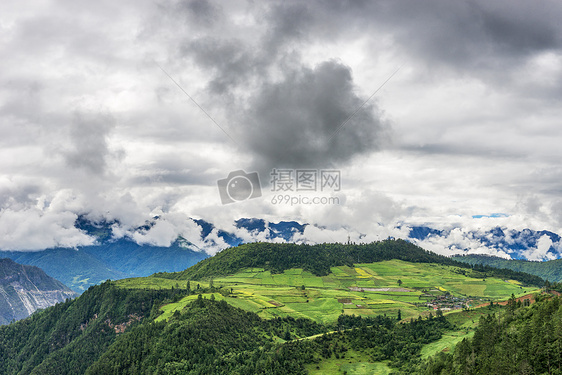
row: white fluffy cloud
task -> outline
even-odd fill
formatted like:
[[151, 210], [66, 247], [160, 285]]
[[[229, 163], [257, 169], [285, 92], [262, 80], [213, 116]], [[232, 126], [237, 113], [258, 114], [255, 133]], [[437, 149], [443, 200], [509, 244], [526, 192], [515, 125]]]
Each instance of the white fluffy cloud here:
[[526, 250], [523, 253], [526, 259], [536, 261], [540, 261], [556, 259], [556, 255], [548, 252], [553, 244], [552, 240], [548, 236], [544, 235], [540, 237], [540, 238], [537, 244], [536, 248]]
[[60, 247], [74, 247], [93, 244], [95, 240], [74, 227], [77, 216], [69, 212], [45, 212], [39, 209], [30, 208], [24, 210], [14, 211], [7, 209], [0, 212], [0, 248], [4, 249], [19, 250], [42, 250], [47, 248]]

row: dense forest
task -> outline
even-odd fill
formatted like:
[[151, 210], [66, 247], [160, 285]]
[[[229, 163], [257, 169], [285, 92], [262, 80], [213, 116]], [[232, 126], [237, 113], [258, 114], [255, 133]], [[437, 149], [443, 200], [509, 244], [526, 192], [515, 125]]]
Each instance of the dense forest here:
[[[398, 374], [559, 374], [562, 366], [562, 298], [547, 295], [537, 296], [537, 302], [528, 307], [512, 298], [506, 307], [496, 307], [496, 311], [481, 319], [473, 338], [461, 341], [451, 353], [443, 353], [424, 361], [419, 357], [422, 347], [441, 338], [444, 332], [455, 328], [439, 310], [435, 316], [401, 322], [394, 316], [376, 316], [364, 318], [342, 314], [334, 325], [323, 325], [307, 319], [281, 318], [265, 320], [253, 313], [236, 308], [223, 301], [199, 297], [181, 311], [177, 311], [168, 321], [155, 322], [154, 318], [159, 315], [157, 307], [168, 301], [174, 301], [186, 294], [186, 290], [131, 290], [118, 288], [110, 282], [92, 287], [78, 299], [62, 303], [40, 312], [25, 320], [0, 328], [0, 374], [306, 374], [306, 366], [315, 366], [324, 360], [349, 358], [348, 352], [362, 353], [370, 362], [385, 361]], [[313, 339], [299, 339], [316, 335]]]
[[117, 288], [108, 281], [100, 285], [89, 288], [81, 297], [58, 304], [42, 311], [38, 311], [28, 318], [9, 325], [0, 327], [0, 374], [81, 374], [105, 351], [118, 335], [121, 328], [136, 324], [145, 317], [149, 316], [154, 306], [159, 306], [163, 301], [173, 299], [178, 291], [164, 290], [129, 290]]
[[[390, 360], [394, 368], [409, 367], [411, 362], [420, 352], [422, 345], [439, 339], [443, 331], [452, 327], [443, 316], [427, 319], [415, 320], [407, 324], [399, 324], [396, 318], [386, 317], [365, 318], [341, 316], [335, 332], [306, 340], [291, 340], [299, 336], [306, 336], [324, 331], [328, 328], [304, 319], [284, 319], [263, 320], [256, 315], [233, 307], [224, 302], [199, 299], [186, 308], [182, 313], [178, 313], [167, 323], [151, 323], [136, 327], [119, 338], [99, 360], [88, 370], [86, 374], [137, 374], [141, 373], [176, 374], [306, 374], [305, 364], [314, 364], [329, 358], [344, 358], [350, 349], [367, 354], [372, 361]], [[274, 329], [280, 329], [286, 342], [281, 344], [272, 338]]]
[[539, 295], [535, 303], [530, 306], [526, 306], [513, 298], [509, 301], [507, 308], [498, 313], [489, 315], [480, 319], [478, 327], [472, 339], [466, 339], [455, 346], [454, 354], [442, 353], [419, 366], [417, 372], [427, 374], [438, 374], [442, 375], [457, 374], [562, 374], [562, 298], [549, 295]]
[[387, 239], [383, 241], [366, 244], [339, 244], [335, 243], [314, 245], [282, 243], [252, 243], [226, 249], [211, 258], [201, 261], [183, 272], [166, 274], [162, 273], [157, 276], [187, 280], [198, 280], [219, 275], [226, 275], [233, 274], [243, 269], [253, 267], [263, 268], [274, 273], [279, 273], [292, 268], [302, 268], [318, 276], [324, 276], [330, 273], [330, 267], [347, 265], [352, 266], [358, 263], [371, 263], [395, 259], [417, 263], [435, 263], [459, 267], [468, 276], [477, 278], [494, 277], [517, 280], [528, 285], [542, 286], [544, 282], [540, 277], [507, 269], [500, 269], [483, 266], [473, 270], [471, 265], [427, 251], [407, 241]]
[[[307, 319], [289, 317], [266, 320], [253, 313], [233, 307], [225, 302], [199, 297], [181, 312], [176, 312], [169, 321], [155, 322], [162, 304], [175, 301], [187, 294], [188, 290], [135, 290], [119, 288], [109, 281], [89, 289], [78, 299], [70, 300], [34, 314], [30, 318], [0, 328], [0, 374], [136, 374], [143, 373], [168, 374], [305, 374], [305, 364], [315, 364], [327, 358], [344, 358], [349, 349], [365, 353], [373, 361], [390, 360], [392, 366], [399, 368], [410, 365], [419, 353], [423, 344], [439, 339], [443, 331], [452, 327], [442, 316], [414, 320], [410, 323], [400, 324], [396, 317], [379, 316], [368, 318], [341, 315], [335, 325], [323, 325]], [[319, 334], [316, 339], [297, 340]], [[200, 288], [199, 293], [211, 291]]]
[[455, 256], [453, 259], [473, 265], [479, 265], [509, 269], [519, 272], [523, 272], [541, 277], [542, 279], [551, 281], [552, 282], [562, 282], [562, 259], [551, 260], [544, 262], [509, 259], [505, 259], [492, 256], [471, 254], [473, 255]]

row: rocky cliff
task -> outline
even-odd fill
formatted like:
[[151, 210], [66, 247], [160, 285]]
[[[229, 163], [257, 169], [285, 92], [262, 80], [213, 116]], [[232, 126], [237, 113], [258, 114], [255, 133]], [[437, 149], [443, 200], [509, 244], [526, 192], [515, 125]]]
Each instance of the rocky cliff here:
[[44, 271], [37, 267], [19, 264], [9, 259], [0, 259], [0, 324], [6, 324], [14, 320], [22, 319], [30, 315], [38, 309], [46, 308], [64, 300], [75, 297], [76, 293], [57, 280], [47, 275]]

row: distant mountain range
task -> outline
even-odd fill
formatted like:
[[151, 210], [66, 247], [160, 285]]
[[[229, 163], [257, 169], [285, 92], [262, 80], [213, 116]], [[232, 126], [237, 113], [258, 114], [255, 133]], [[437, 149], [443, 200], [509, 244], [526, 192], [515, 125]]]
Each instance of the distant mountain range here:
[[444, 230], [436, 229], [425, 226], [415, 226], [410, 228], [409, 238], [421, 246], [433, 243], [438, 244], [456, 254], [486, 254], [506, 258], [537, 261], [553, 260], [562, 258], [562, 248], [561, 237], [557, 234], [546, 230], [538, 231], [528, 229], [516, 230], [497, 227], [487, 230], [464, 230], [460, 228], [455, 228]]
[[[283, 242], [303, 241], [306, 237], [306, 229], [309, 224], [302, 224], [295, 221], [283, 221], [276, 223], [256, 218], [243, 218], [236, 221], [230, 230], [219, 229], [212, 223], [199, 219], [192, 219], [200, 228], [199, 238], [189, 238], [179, 237], [168, 247], [137, 243], [131, 235], [115, 235], [114, 228], [120, 226], [119, 222], [92, 222], [82, 215], [76, 221], [74, 226], [95, 239], [95, 244], [74, 249], [64, 248], [56, 248], [39, 251], [0, 251], [0, 257], [9, 258], [19, 263], [37, 266], [75, 291], [81, 293], [90, 286], [98, 284], [108, 279], [146, 276], [159, 272], [175, 272], [183, 270], [210, 256], [203, 249], [212, 248], [216, 251], [230, 246], [237, 246], [246, 242], [262, 241]], [[561, 237], [554, 232], [525, 229], [520, 231], [497, 228], [485, 231], [464, 231], [461, 227], [446, 230], [432, 228], [428, 226], [412, 226], [406, 239], [424, 248], [437, 251], [443, 254], [449, 252], [459, 254], [483, 253], [516, 259], [543, 260], [562, 258], [558, 249], [562, 248]], [[135, 229], [132, 233], [147, 234], [160, 218], [156, 217], [143, 226]], [[544, 277], [532, 270], [527, 272]]]
[[30, 315], [38, 309], [43, 309], [76, 296], [77, 294], [61, 283], [53, 278], [47, 275], [44, 271], [37, 267], [19, 264], [9, 259], [0, 259], [0, 325], [7, 324], [14, 320], [20, 320]]
[[[98, 284], [108, 279], [148, 276], [157, 272], [175, 272], [184, 270], [210, 256], [192, 242], [203, 242], [210, 246], [217, 245], [214, 238], [219, 238], [229, 246], [237, 246], [245, 241], [232, 233], [216, 228], [213, 224], [197, 219], [193, 220], [201, 227], [201, 238], [189, 240], [180, 237], [168, 247], [145, 244], [141, 245], [129, 237], [113, 238], [113, 227], [117, 222], [92, 222], [83, 217], [79, 217], [75, 224], [77, 228], [96, 239], [96, 245], [79, 247], [75, 249], [65, 248], [56, 248], [39, 251], [0, 251], [0, 258], [9, 258], [19, 263], [40, 267], [49, 275], [59, 280], [76, 292], [81, 293], [90, 286]], [[264, 235], [267, 240], [279, 238], [289, 242], [296, 232], [302, 234], [305, 226], [295, 222], [268, 223], [260, 219], [240, 219], [234, 223], [237, 229], [244, 229], [249, 233]], [[146, 232], [154, 225], [158, 217], [135, 231]]]

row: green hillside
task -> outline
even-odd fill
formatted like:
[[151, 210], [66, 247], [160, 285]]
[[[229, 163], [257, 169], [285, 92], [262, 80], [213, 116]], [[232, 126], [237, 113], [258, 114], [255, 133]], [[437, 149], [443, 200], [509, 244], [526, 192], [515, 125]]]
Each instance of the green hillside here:
[[[514, 279], [491, 276], [514, 275], [523, 280], [542, 280], [513, 272], [493, 271], [480, 272], [446, 258], [436, 256], [403, 241], [385, 241], [381, 244], [297, 246], [293, 245], [264, 246], [257, 244], [230, 249], [215, 262], [205, 261], [184, 272], [106, 282], [90, 288], [79, 297], [35, 313], [30, 318], [0, 328], [0, 374], [312, 374], [363, 373], [401, 371], [407, 374], [440, 350], [451, 350], [454, 344], [473, 334], [479, 316], [506, 308], [491, 308], [488, 303], [539, 290]], [[359, 259], [378, 259], [370, 262], [351, 261], [359, 253]], [[483, 303], [486, 307], [475, 310], [466, 308]], [[287, 258], [289, 249], [295, 250], [295, 259]], [[253, 257], [261, 246], [265, 256]], [[339, 263], [345, 257], [351, 264]], [[198, 281], [189, 275], [200, 275]]]
[[430, 374], [560, 374], [562, 363], [562, 298], [544, 295], [528, 308], [518, 303], [512, 301], [505, 310], [480, 318], [479, 325], [475, 332], [473, 337], [462, 341], [456, 346], [453, 352], [442, 352], [426, 361], [419, 364], [415, 372]]
[[[516, 281], [483, 276], [479, 273], [452, 266], [430, 263], [413, 263], [400, 260], [391, 260], [374, 263], [357, 264], [353, 267], [344, 266], [332, 267], [330, 273], [324, 276], [317, 276], [300, 268], [290, 269], [276, 275], [261, 268], [249, 268], [228, 276], [221, 276], [203, 281], [190, 281], [190, 288], [209, 288], [211, 281], [218, 298], [226, 300], [229, 304], [255, 313], [264, 318], [285, 317], [290, 316], [311, 319], [320, 323], [330, 324], [336, 321], [340, 314], [367, 316], [386, 314], [396, 316], [399, 309], [403, 319], [429, 314], [428, 303], [440, 306], [444, 309], [460, 309], [509, 298], [512, 293], [518, 295], [537, 291], [537, 287], [525, 286]], [[147, 278], [118, 280], [115, 285], [127, 288], [169, 288], [175, 285], [180, 288], [187, 288], [186, 282], [155, 276]], [[165, 307], [165, 313], [158, 319], [163, 319], [177, 310], [181, 310], [194, 299], [193, 295]]]
[[522, 272], [535, 275], [545, 280], [548, 280], [552, 282], [562, 282], [562, 259], [552, 260], [544, 262], [538, 262], [522, 260], [510, 260], [497, 257], [482, 255], [468, 255], [464, 256], [456, 256], [452, 259], [472, 265], [481, 265], [499, 268], [510, 269], [518, 272]]
[[[183, 280], [199, 280], [211, 277], [231, 275], [248, 268], [262, 268], [273, 273], [280, 273], [291, 268], [300, 268], [317, 276], [325, 276], [331, 272], [331, 267], [344, 266], [352, 267], [359, 263], [373, 263], [393, 259], [406, 261], [414, 263], [433, 263], [464, 268], [469, 272], [470, 265], [425, 250], [407, 241], [406, 240], [388, 240], [366, 244], [323, 244], [315, 245], [279, 243], [258, 243], [246, 244], [226, 249], [214, 256], [201, 261], [183, 272], [158, 275], [162, 277]], [[542, 285], [544, 281], [540, 278], [532, 275], [505, 269], [490, 268], [481, 271], [482, 276], [494, 277], [517, 280], [528, 285]]]
[[119, 334], [120, 329], [128, 327], [149, 316], [153, 305], [158, 305], [173, 295], [172, 290], [128, 290], [114, 287], [109, 281], [100, 285], [90, 288], [78, 298], [64, 302], [35, 313], [31, 317], [0, 328], [0, 374], [82, 374], [109, 346]]

